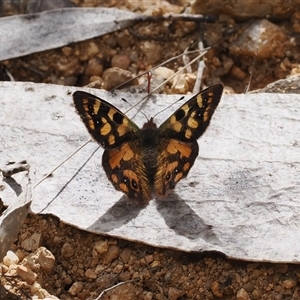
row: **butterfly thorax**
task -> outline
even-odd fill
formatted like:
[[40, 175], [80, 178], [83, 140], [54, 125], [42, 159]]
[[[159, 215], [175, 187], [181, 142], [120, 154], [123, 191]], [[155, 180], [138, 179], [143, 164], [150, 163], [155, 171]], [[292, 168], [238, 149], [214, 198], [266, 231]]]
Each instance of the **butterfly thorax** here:
[[153, 121], [153, 119], [152, 118], [149, 122], [145, 123], [143, 127], [140, 132], [140, 146], [142, 157], [142, 159], [146, 168], [145, 168], [147, 172], [147, 176], [149, 180], [149, 182], [153, 183], [157, 167], [157, 161], [158, 151], [160, 151], [159, 146], [159, 139], [158, 130], [156, 125]]

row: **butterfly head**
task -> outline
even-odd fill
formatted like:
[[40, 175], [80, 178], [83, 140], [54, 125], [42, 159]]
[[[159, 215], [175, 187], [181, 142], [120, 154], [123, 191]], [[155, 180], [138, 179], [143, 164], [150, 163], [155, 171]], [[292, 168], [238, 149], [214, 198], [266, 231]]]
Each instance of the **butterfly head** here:
[[157, 125], [154, 123], [153, 118], [152, 116], [150, 119], [150, 120], [143, 125], [143, 129], [157, 129]]

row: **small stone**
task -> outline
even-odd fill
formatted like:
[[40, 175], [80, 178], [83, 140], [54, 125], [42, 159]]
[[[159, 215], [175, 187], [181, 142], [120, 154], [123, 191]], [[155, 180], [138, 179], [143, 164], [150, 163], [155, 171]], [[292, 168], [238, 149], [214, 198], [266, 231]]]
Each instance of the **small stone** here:
[[106, 254], [105, 253], [104, 262], [105, 264], [109, 264], [110, 263], [119, 256], [120, 250], [120, 248], [116, 245], [111, 245], [108, 250]]
[[55, 262], [55, 258], [53, 254], [47, 249], [44, 247], [40, 247], [36, 252], [37, 257], [37, 261], [40, 265], [42, 269], [48, 272], [52, 271], [52, 270], [54, 267]]
[[103, 40], [105, 44], [109, 46], [111, 48], [115, 48], [117, 44], [117, 40], [116, 40], [115, 36], [111, 35], [107, 35]]
[[[110, 90], [119, 85], [131, 79], [133, 79], [133, 76], [131, 72], [115, 67], [105, 70], [104, 72], [102, 78], [103, 76], [103, 89]], [[132, 81], [128, 83], [128, 84], [132, 83]]]
[[153, 298], [153, 293], [151, 292], [146, 292], [146, 294], [145, 294], [143, 299], [146, 300], [152, 300]]
[[37, 271], [41, 269], [45, 270], [49, 272], [54, 268], [55, 258], [51, 252], [49, 250], [44, 247], [41, 247], [33, 253], [29, 255], [22, 261], [22, 265], [23, 265], [29, 268], [33, 271]]
[[32, 252], [36, 250], [40, 247], [42, 235], [39, 233], [34, 233], [34, 234], [25, 240], [21, 243], [21, 247], [27, 251], [28, 251]]
[[26, 267], [21, 265], [18, 265], [16, 271], [17, 269], [17, 274], [21, 279], [25, 281], [29, 284], [32, 285], [35, 281], [37, 277], [37, 274], [32, 271]]
[[62, 247], [61, 251], [61, 255], [65, 258], [69, 258], [73, 256], [74, 254], [74, 249], [72, 245], [70, 243], [66, 242]]
[[240, 289], [237, 293], [237, 300], [251, 300], [248, 294], [245, 290], [246, 289], [241, 288], [243, 289]]
[[147, 264], [149, 264], [153, 262], [154, 260], [153, 255], [149, 255], [145, 256], [144, 260], [145, 259]]
[[256, 57], [256, 56], [260, 59], [266, 59], [276, 57], [283, 57], [287, 48], [289, 44], [288, 38], [283, 29], [276, 25], [265, 19], [253, 21], [240, 35], [235, 42], [231, 43], [230, 50], [231, 54], [239, 56], [247, 56]]
[[97, 277], [97, 275], [93, 269], [87, 269], [85, 273], [85, 276], [90, 279], [96, 279]]
[[97, 287], [98, 287], [102, 290], [103, 290], [116, 284], [118, 280], [118, 276], [115, 274], [106, 274], [102, 276], [97, 278], [95, 282], [96, 282]]
[[294, 285], [295, 287], [297, 283], [298, 282], [292, 279], [286, 279], [288, 280], [284, 280], [282, 283], [283, 287], [287, 288], [285, 289], [290, 289], [294, 287]]
[[95, 56], [99, 53], [99, 49], [97, 45], [93, 42], [91, 42], [86, 45], [83, 45], [81, 46], [85, 48], [81, 50], [80, 60], [85, 61]]
[[184, 291], [183, 293], [181, 290], [171, 287], [170, 287], [168, 291], [168, 299], [171, 300], [176, 300], [180, 297], [184, 295]]
[[0, 264], [0, 275], [2, 275], [6, 273], [7, 271], [8, 273], [9, 268], [5, 265], [4, 264]]
[[126, 70], [129, 68], [130, 62], [130, 58], [126, 55], [122, 54], [118, 54], [114, 56], [113, 57], [111, 61], [111, 66], [113, 67], [117, 67]]
[[68, 292], [73, 296], [75, 296], [82, 291], [84, 286], [82, 282], [74, 282], [70, 288], [69, 288]]
[[157, 267], [161, 266], [161, 261], [153, 261], [151, 264], [151, 268]]
[[252, 293], [255, 288], [255, 287], [252, 283], [248, 282], [244, 284], [243, 287], [246, 291]]
[[108, 250], [108, 245], [107, 240], [103, 241], [101, 239], [100, 241], [96, 241], [94, 247], [94, 248], [98, 254], [99, 253], [101, 255], [107, 252]]
[[175, 94], [185, 94], [189, 91], [191, 91], [196, 79], [196, 75], [194, 74], [177, 74], [173, 79], [173, 83], [171, 87], [171, 92]]
[[8, 267], [14, 264], [17, 264], [19, 261], [19, 259], [17, 255], [13, 252], [9, 250], [5, 256], [4, 255], [3, 261], [4, 265], [6, 265]]
[[130, 258], [132, 254], [132, 249], [130, 248], [126, 248], [120, 253], [120, 257], [125, 264], [127, 264], [128, 263]]
[[286, 264], [277, 264], [275, 265], [274, 266], [274, 270], [277, 272], [282, 274], [286, 274], [288, 272], [289, 266]]
[[30, 290], [33, 295], [32, 299], [36, 299], [37, 296], [39, 300], [40, 299], [45, 299], [58, 300], [60, 299], [54, 296], [49, 294], [46, 290], [41, 287], [39, 283], [35, 282], [31, 285], [31, 286]]
[[61, 50], [65, 56], [70, 56], [71, 55], [73, 50], [72, 49], [71, 47], [66, 46], [61, 49]]
[[218, 298], [222, 298], [223, 296], [223, 294], [221, 290], [220, 289], [220, 284], [218, 282], [214, 281], [211, 286], [212, 293]]
[[[123, 271], [125, 272], [121, 272], [119, 275], [119, 280], [122, 281], [127, 281], [131, 279], [131, 275], [129, 271]], [[145, 279], [145, 276], [142, 277]]]
[[246, 79], [248, 75], [240, 68], [234, 65], [231, 69], [230, 71], [230, 75], [234, 78], [240, 81], [242, 81]]
[[261, 299], [262, 294], [263, 294], [261, 290], [259, 289], [254, 289], [251, 295], [252, 297], [252, 299]]
[[126, 31], [123, 31], [117, 34], [117, 44], [121, 46], [122, 48], [126, 48], [130, 46], [130, 42], [128, 34], [126, 34]]
[[159, 67], [154, 70], [155, 74], [157, 74], [157, 75], [162, 77], [162, 78], [166, 79], [172, 76], [175, 72], [171, 69], [164, 67]]
[[103, 72], [104, 67], [102, 61], [102, 60], [97, 57], [90, 58], [84, 72], [86, 74], [84, 75], [91, 76], [95, 75], [97, 76], [101, 76]]
[[161, 59], [161, 55], [163, 51], [162, 47], [157, 43], [155, 42], [146, 41], [141, 44], [141, 49], [148, 63], [153, 64], [154, 64], [160, 60]]

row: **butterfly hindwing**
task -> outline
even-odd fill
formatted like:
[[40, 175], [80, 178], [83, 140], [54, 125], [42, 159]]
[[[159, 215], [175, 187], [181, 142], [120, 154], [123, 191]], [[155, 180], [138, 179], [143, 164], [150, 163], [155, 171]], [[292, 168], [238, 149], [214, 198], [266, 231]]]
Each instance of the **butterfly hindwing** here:
[[147, 171], [141, 156], [140, 145], [139, 140], [135, 140], [126, 142], [114, 149], [106, 149], [103, 154], [102, 161], [102, 165], [106, 173], [108, 178], [116, 189], [125, 193], [130, 200], [140, 205], [147, 204], [151, 199], [152, 189], [152, 185], [147, 176]]
[[118, 109], [107, 102], [91, 94], [81, 91], [76, 91], [73, 95], [74, 104], [77, 111], [91, 136], [105, 149], [108, 148], [114, 148], [127, 141], [137, 138], [140, 130], [136, 124], [128, 118]]
[[154, 179], [154, 188], [157, 198], [163, 198], [167, 196], [169, 192], [173, 190], [180, 179], [186, 177], [196, 158], [198, 154], [198, 143], [194, 141], [190, 143], [182, 142], [178, 140], [174, 139], [168, 139], [166, 138], [161, 140], [162, 145], [162, 149], [158, 156], [157, 161], [157, 170]]

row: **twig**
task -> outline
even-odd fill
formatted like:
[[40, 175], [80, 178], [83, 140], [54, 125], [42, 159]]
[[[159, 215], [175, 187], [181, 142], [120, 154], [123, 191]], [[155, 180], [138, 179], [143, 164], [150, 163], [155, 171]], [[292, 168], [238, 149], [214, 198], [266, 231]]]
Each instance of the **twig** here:
[[136, 79], [145, 75], [149, 72], [152, 72], [159, 67], [166, 65], [168, 63], [181, 57], [184, 55], [192, 54], [197, 53], [199, 53], [199, 50], [192, 50], [194, 51], [184, 52], [167, 60], [157, 65], [149, 70], [146, 71], [142, 73], [137, 76], [126, 81], [117, 86], [110, 91], [112, 93], [117, 89], [118, 89], [135, 79]]
[[190, 65], [194, 63], [199, 59], [206, 54], [206, 50], [204, 53], [202, 53], [195, 58], [186, 65], [180, 70], [178, 71], [168, 78], [154, 89], [153, 90], [152, 92], [144, 97], [134, 105], [125, 112], [125, 114], [129, 112], [130, 110], [138, 105], [146, 99], [157, 90], [167, 83], [169, 81], [174, 78], [174, 77], [185, 69]]
[[60, 167], [73, 156], [84, 147], [90, 142], [93, 140], [91, 139], [90, 139], [86, 142], [76, 150], [64, 160], [52, 170], [48, 173], [39, 181], [35, 184], [34, 188], [35, 188], [48, 177], [52, 175], [53, 173], [54, 172]]
[[97, 298], [95, 298], [95, 300], [99, 300], [105, 293], [118, 287], [119, 286], [129, 283], [136, 281], [137, 280], [130, 280], [122, 282], [121, 282], [104, 290], [103, 290]]
[[[195, 83], [193, 90], [193, 92], [194, 94], [199, 93], [201, 85], [203, 72], [204, 72], [205, 64], [203, 60], [199, 61], [197, 72], [197, 75]], [[203, 42], [201, 41], [199, 41], [198, 46], [200, 51], [202, 51], [204, 50], [203, 46]]]

